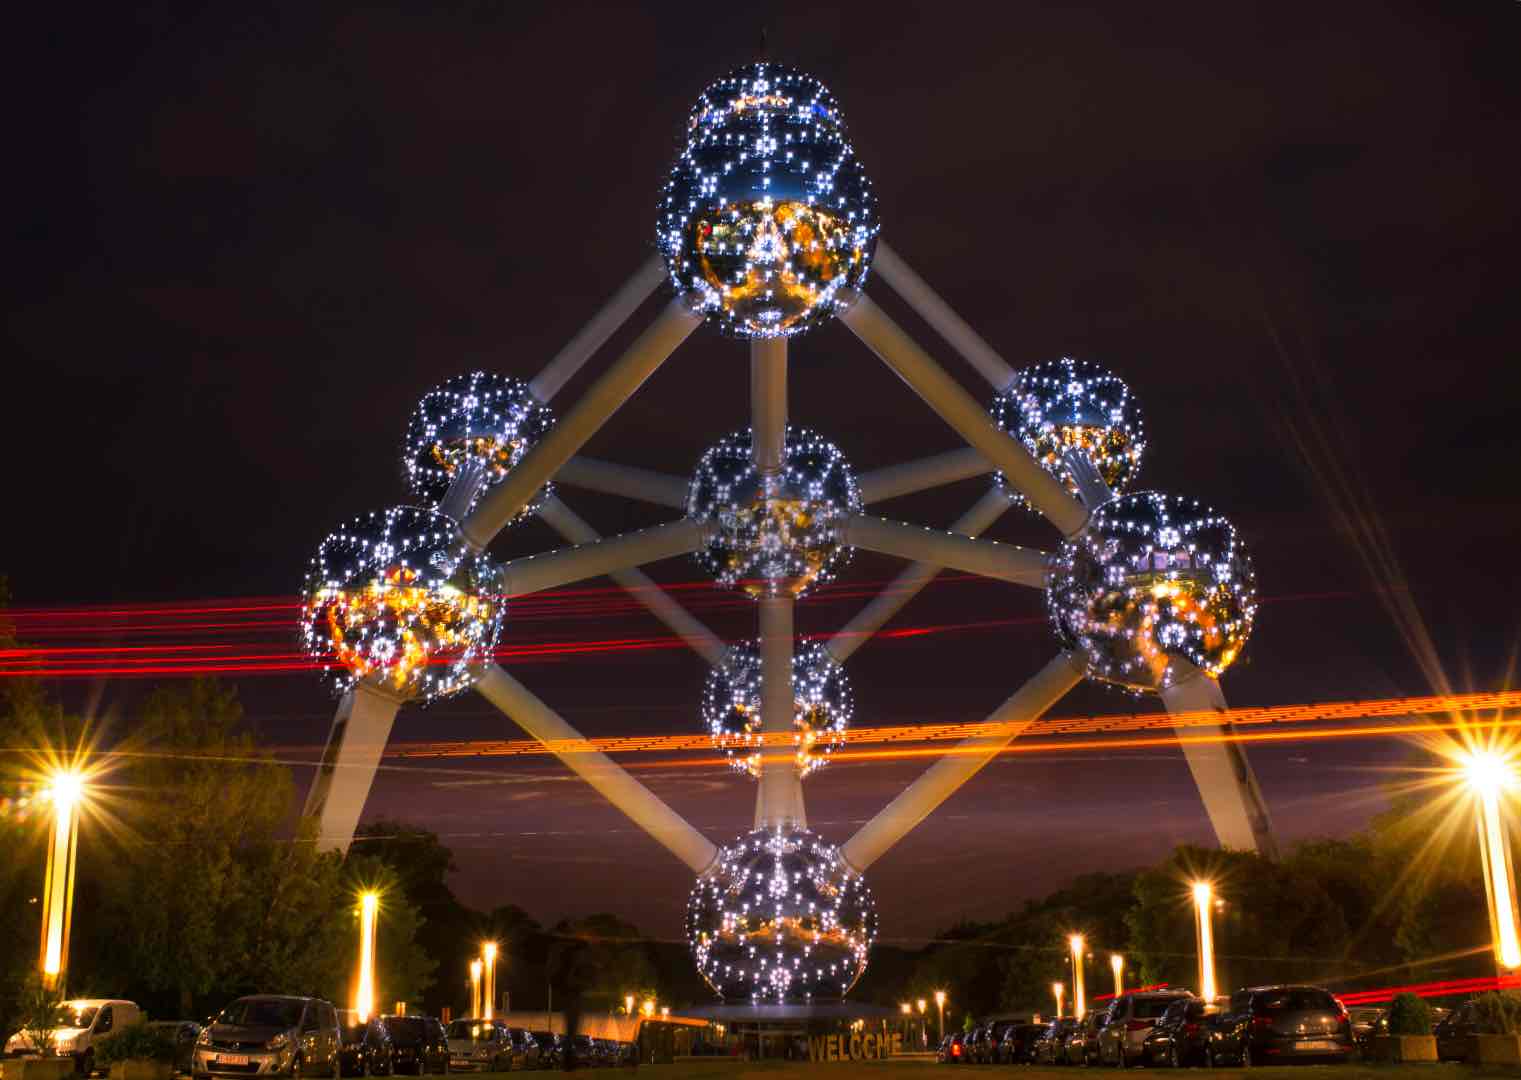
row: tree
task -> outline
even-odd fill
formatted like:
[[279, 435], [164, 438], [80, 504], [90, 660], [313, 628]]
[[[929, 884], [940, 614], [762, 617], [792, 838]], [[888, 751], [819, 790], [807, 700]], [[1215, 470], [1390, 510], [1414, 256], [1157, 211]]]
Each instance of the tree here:
[[549, 964], [551, 976], [557, 989], [565, 994], [567, 1002], [579, 995], [583, 1007], [590, 1011], [613, 1010], [622, 1004], [627, 993], [640, 998], [657, 995], [656, 971], [636, 926], [610, 914], [600, 913], [572, 921], [562, 921], [553, 928]]

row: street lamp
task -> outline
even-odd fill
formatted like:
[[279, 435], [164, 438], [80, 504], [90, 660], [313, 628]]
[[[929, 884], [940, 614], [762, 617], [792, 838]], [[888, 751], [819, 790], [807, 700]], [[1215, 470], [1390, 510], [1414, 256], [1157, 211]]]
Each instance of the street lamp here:
[[634, 995], [630, 994], [626, 994], [624, 998], [626, 1016], [632, 1017], [634, 1013]]
[[367, 1022], [374, 1011], [375, 1003], [375, 936], [379, 894], [367, 890], [359, 896], [360, 931], [359, 942], [358, 973], [356, 984], [354, 1008], [361, 1023]]
[[1063, 1001], [1065, 993], [1065, 985], [1060, 982], [1053, 982], [1051, 987], [1055, 1001], [1056, 1011], [1056, 1018], [1061, 1020], [1063, 1013]]
[[469, 968], [471, 980], [471, 1005], [470, 1017], [479, 1018], [482, 1012], [482, 980], [483, 962], [478, 958], [471, 961]]
[[1115, 997], [1123, 995], [1123, 980], [1124, 958], [1120, 953], [1112, 953], [1110, 960], [1114, 978], [1115, 988]]
[[1501, 794], [1516, 781], [1511, 764], [1503, 756], [1488, 750], [1469, 752], [1463, 765], [1464, 778], [1478, 801], [1478, 836], [1491, 922], [1494, 953], [1498, 966], [1507, 969], [1521, 968], [1521, 938], [1517, 925], [1517, 902], [1508, 831], [1501, 809]]
[[497, 944], [493, 942], [485, 942], [483, 946], [484, 972], [484, 992], [482, 1017], [488, 1021], [493, 1019], [495, 1002]]
[[653, 1015], [655, 1007], [655, 1003], [653, 999], [646, 999], [643, 1004], [643, 1014], [647, 1019]]
[[937, 1005], [938, 1013], [938, 1026], [937, 1033], [940, 1040], [944, 1041], [944, 1007], [947, 995], [945, 991], [941, 990], [937, 990], [934, 994], [934, 998]]
[[1193, 896], [1195, 905], [1200, 997], [1207, 1002], [1212, 1001], [1217, 995], [1212, 928], [1212, 911], [1214, 904], [1214, 894], [1212, 885], [1204, 881], [1196, 881], [1193, 885]]
[[1084, 1015], [1086, 1003], [1085, 997], [1084, 964], [1085, 940], [1082, 934], [1071, 934], [1069, 940], [1073, 968], [1074, 1004], [1074, 1016], [1080, 1018]]
[[79, 808], [86, 793], [84, 778], [76, 769], [53, 772], [44, 796], [52, 802], [54, 810], [43, 897], [42, 935], [39, 962], [43, 982], [49, 988], [62, 991], [67, 965], [76, 861]]

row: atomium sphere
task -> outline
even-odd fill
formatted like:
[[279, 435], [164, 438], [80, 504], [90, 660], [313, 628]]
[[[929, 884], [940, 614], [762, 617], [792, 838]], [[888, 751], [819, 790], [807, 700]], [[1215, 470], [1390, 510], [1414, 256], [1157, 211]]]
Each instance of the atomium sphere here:
[[[1135, 480], [1145, 448], [1145, 435], [1138, 403], [1125, 382], [1098, 364], [1065, 357], [1021, 370], [1009, 388], [995, 397], [991, 414], [999, 427], [1021, 441], [1039, 463], [1076, 496], [1079, 489], [1063, 457], [1065, 451], [1075, 448], [1085, 452], [1111, 491], [1120, 495]], [[1028, 505], [1023, 495], [1010, 491], [1012, 502]], [[997, 485], [1005, 487], [1005, 478], [1000, 471], [994, 475]]]
[[427, 702], [457, 693], [474, 683], [470, 666], [488, 660], [497, 642], [505, 605], [500, 569], [467, 545], [456, 521], [426, 508], [400, 507], [362, 517], [325, 538], [305, 577], [300, 631], [306, 653], [328, 671], [340, 693], [366, 679], [405, 699]]
[[[836, 747], [842, 744], [854, 707], [851, 685], [843, 666], [819, 642], [801, 643], [793, 654], [792, 671], [794, 699], [793, 738], [799, 775], [805, 777], [823, 765]], [[715, 746], [723, 751], [734, 767], [756, 778], [760, 773], [761, 729], [761, 654], [758, 640], [738, 643], [729, 649], [724, 665], [709, 671], [702, 698], [702, 717]]]
[[816, 78], [788, 67], [762, 62], [740, 68], [706, 88], [690, 113], [685, 146], [670, 171], [658, 208], [656, 237], [672, 283], [723, 332], [744, 338], [798, 334], [826, 320], [844, 298], [842, 290], [859, 290], [865, 283], [880, 227], [875, 198], [863, 168], [850, 145], [836, 99]]
[[753, 462], [749, 429], [731, 434], [703, 453], [690, 483], [686, 510], [690, 519], [713, 525], [709, 542], [695, 554], [700, 564], [723, 586], [737, 586], [750, 595], [803, 595], [810, 587], [830, 581], [848, 560], [852, 549], [839, 542], [842, 519], [861, 510], [862, 500], [853, 472], [838, 447], [808, 429], [787, 427], [781, 469], [775, 475], [763, 475]]
[[[424, 504], [436, 506], [444, 497], [462, 465], [473, 458], [485, 471], [475, 498], [502, 479], [554, 423], [551, 411], [534, 397], [527, 383], [509, 376], [477, 371], [455, 376], [425, 395], [411, 414], [402, 451], [402, 463], [410, 489]], [[513, 520], [518, 521], [536, 512], [553, 491], [548, 483]]]
[[1233, 526], [1224, 518], [1193, 500], [1148, 491], [1119, 497], [1097, 508], [1084, 532], [1064, 543], [1054, 557], [1047, 581], [1048, 612], [1063, 646], [1083, 656], [1089, 677], [1137, 692], [1166, 688], [1176, 679], [1175, 662], [1183, 659], [1217, 677], [1237, 658], [1251, 633], [1256, 607], [1256, 583], [1251, 561]]
[[766, 1004], [838, 999], [848, 992], [863, 972], [877, 932], [877, 915], [865, 878], [848, 867], [835, 848], [804, 828], [757, 829], [720, 850], [715, 866], [698, 879], [689, 899], [686, 922], [689, 944], [700, 974], [724, 999]]

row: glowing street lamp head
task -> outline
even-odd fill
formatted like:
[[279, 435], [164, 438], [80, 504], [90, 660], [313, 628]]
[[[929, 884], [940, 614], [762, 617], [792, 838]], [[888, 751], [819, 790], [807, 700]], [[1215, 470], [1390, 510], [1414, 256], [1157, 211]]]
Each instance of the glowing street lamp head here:
[[942, 990], [935, 992], [934, 996], [937, 1006], [943, 1007], [947, 998], [946, 992]]
[[1073, 934], [1069, 936], [1069, 946], [1074, 957], [1079, 957], [1083, 954], [1085, 946], [1085, 940], [1083, 935], [1079, 934]]
[[85, 788], [85, 782], [81, 773], [73, 768], [54, 773], [49, 780], [48, 794], [55, 806], [60, 811], [71, 808], [82, 800]]
[[624, 1000], [626, 1015], [632, 1016], [634, 1009], [634, 995], [630, 994], [624, 996]]
[[1117, 977], [1123, 971], [1124, 965], [1124, 958], [1120, 953], [1111, 954], [1111, 967]]
[[482, 973], [483, 965], [481, 959], [476, 959], [471, 961], [469, 968], [472, 980], [479, 980]]
[[655, 1003], [653, 999], [646, 999], [643, 1004], [642, 1010], [645, 1017], [649, 1017], [653, 1015], [655, 1007]]
[[483, 957], [488, 965], [493, 964], [497, 955], [498, 947], [495, 942], [487, 942], [482, 945]]
[[900, 1004], [900, 1010], [903, 1015], [912, 1015], [912, 1010], [910, 1004], [906, 1002]]
[[1480, 750], [1467, 753], [1463, 762], [1463, 776], [1469, 787], [1479, 794], [1485, 796], [1493, 796], [1512, 784], [1515, 779], [1514, 769], [1506, 758], [1490, 750]]
[[919, 1011], [922, 1013], [926, 1010], [927, 1004], [923, 998], [917, 1000], [916, 1004]]
[[1202, 881], [1195, 881], [1192, 886], [1192, 894], [1197, 905], [1206, 906], [1210, 903], [1213, 895], [1213, 888], [1210, 883]]

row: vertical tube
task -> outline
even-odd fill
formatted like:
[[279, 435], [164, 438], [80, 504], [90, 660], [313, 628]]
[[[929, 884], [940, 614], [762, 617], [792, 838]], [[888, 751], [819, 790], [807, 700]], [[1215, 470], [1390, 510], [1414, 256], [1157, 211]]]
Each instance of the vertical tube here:
[[758, 338], [751, 341], [752, 456], [761, 474], [772, 474], [780, 469], [783, 457], [787, 412], [787, 338]]
[[794, 599], [790, 596], [764, 596], [759, 601], [761, 652], [761, 714], [762, 728], [761, 771], [756, 810], [755, 828], [771, 828], [787, 825], [806, 826], [794, 740], [795, 697], [792, 679]]
[[1082, 1018], [1086, 1011], [1085, 977], [1084, 966], [1085, 940], [1081, 934], [1070, 935], [1069, 942], [1073, 967], [1073, 1008], [1075, 1017]]
[[1217, 995], [1212, 927], [1212, 917], [1214, 902], [1213, 888], [1208, 882], [1196, 882], [1193, 887], [1193, 895], [1195, 904], [1200, 996], [1206, 1002], [1212, 1001]]
[[375, 1010], [375, 935], [378, 906], [378, 896], [372, 892], [365, 892], [360, 897], [359, 911], [360, 923], [358, 973], [354, 1008], [361, 1022], [367, 1022]]
[[482, 1016], [487, 1020], [491, 1020], [494, 1016], [496, 993], [496, 969], [497, 947], [496, 942], [488, 942], [483, 946], [484, 968], [484, 996]]

